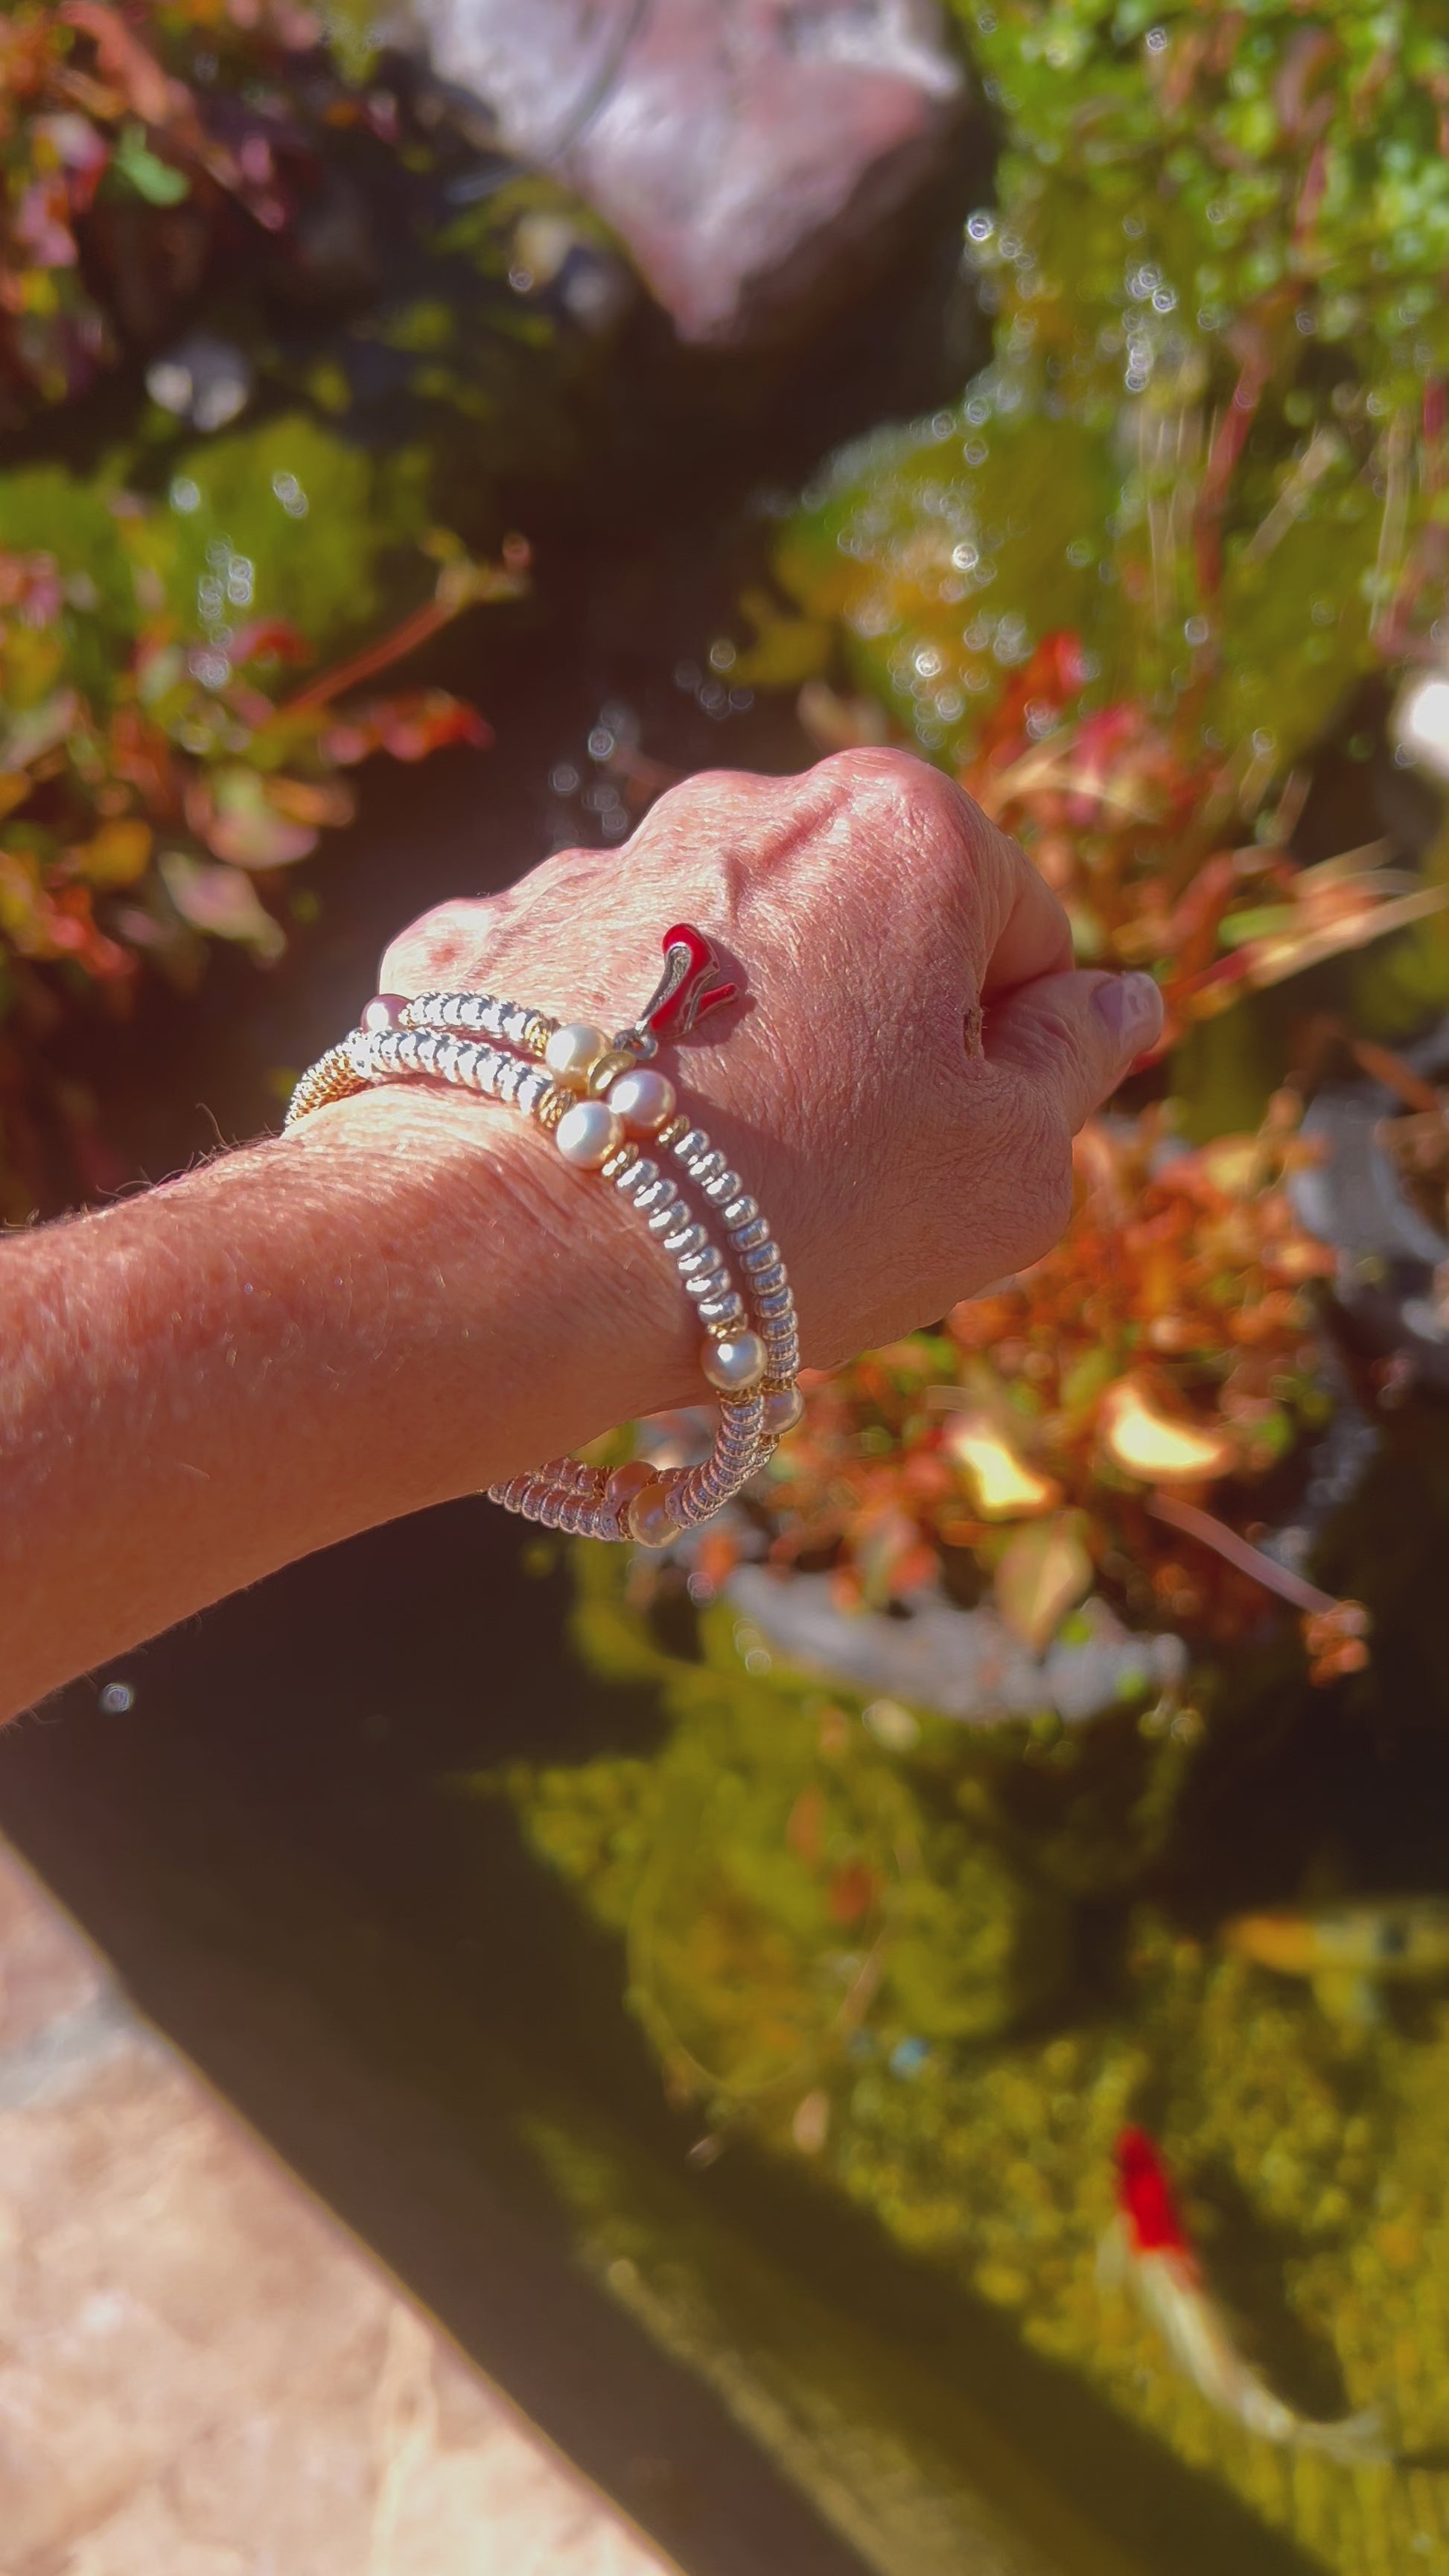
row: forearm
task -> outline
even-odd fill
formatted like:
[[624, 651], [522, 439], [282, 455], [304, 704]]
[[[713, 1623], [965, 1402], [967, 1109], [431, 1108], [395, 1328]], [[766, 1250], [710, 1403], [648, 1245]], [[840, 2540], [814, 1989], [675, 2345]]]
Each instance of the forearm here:
[[322, 1112], [294, 1137], [266, 1143], [105, 1213], [7, 1240], [0, 1256], [0, 1717], [13, 1714], [59, 1683], [292, 1559], [384, 1519], [500, 1479], [669, 1396], [687, 1380], [688, 1340], [648, 1246], [630, 1243], [609, 1200], [558, 1165], [542, 1138], [470, 1104], [391, 1092]]

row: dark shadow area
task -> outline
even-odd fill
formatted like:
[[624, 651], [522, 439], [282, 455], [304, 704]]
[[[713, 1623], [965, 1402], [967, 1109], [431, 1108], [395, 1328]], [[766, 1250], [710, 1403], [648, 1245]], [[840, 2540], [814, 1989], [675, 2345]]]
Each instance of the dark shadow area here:
[[[648, 1700], [594, 1686], [568, 1655], [564, 1577], [523, 1571], [521, 1536], [483, 1504], [461, 1504], [365, 1537], [296, 1568], [62, 1695], [0, 1746], [0, 1821], [108, 1953], [138, 2001], [548, 2432], [698, 2576], [846, 2576], [857, 2563], [695, 2380], [673, 2367], [575, 2263], [569, 2221], [522, 2136], [536, 2117], [579, 2135], [602, 2121], [646, 2202], [704, 2225], [867, 2355], [884, 2404], [956, 2464], [1050, 2564], [1210, 2576], [1287, 2576], [1303, 2562], [1205, 2479], [1194, 2477], [947, 2280], [896, 2255], [867, 2224], [759, 2156], [734, 2151], [705, 2174], [685, 2162], [697, 2123], [670, 2114], [639, 2035], [622, 2010], [615, 1949], [583, 1932], [567, 1894], [524, 1853], [506, 1808], [459, 1798], [448, 1784], [460, 1771], [651, 1741]], [[127, 1714], [102, 1713], [99, 1682], [124, 1677], [136, 1694]]]

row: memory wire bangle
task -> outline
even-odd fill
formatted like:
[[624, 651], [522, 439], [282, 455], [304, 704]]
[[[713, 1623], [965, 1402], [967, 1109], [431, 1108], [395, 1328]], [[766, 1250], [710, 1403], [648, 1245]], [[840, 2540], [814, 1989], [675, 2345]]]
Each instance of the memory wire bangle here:
[[[531, 1520], [569, 1533], [665, 1546], [683, 1530], [710, 1518], [749, 1481], [802, 1410], [794, 1379], [800, 1361], [793, 1303], [781, 1256], [756, 1203], [704, 1131], [676, 1112], [673, 1085], [641, 1064], [670, 1022], [687, 1028], [703, 1007], [734, 996], [732, 986], [702, 990], [715, 962], [701, 934], [684, 926], [665, 935], [666, 974], [644, 1015], [612, 1041], [588, 1022], [560, 1026], [543, 1014], [494, 995], [452, 992], [375, 998], [358, 1029], [301, 1078], [288, 1113], [288, 1127], [330, 1098], [395, 1080], [430, 1077], [516, 1107], [549, 1129], [563, 1158], [615, 1185], [674, 1259], [707, 1334], [701, 1364], [721, 1403], [711, 1455], [700, 1465], [670, 1471], [637, 1460], [611, 1473], [565, 1457], [489, 1489], [491, 1499]], [[719, 1246], [669, 1175], [639, 1150], [641, 1138], [672, 1154], [722, 1219], [726, 1241], [741, 1265], [749, 1310]]]

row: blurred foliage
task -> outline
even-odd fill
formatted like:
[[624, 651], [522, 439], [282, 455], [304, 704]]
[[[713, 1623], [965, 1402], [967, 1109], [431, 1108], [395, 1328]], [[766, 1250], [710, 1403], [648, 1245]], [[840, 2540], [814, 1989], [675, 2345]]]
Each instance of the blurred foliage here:
[[[143, 959], [189, 979], [205, 936], [242, 941], [265, 963], [282, 950], [281, 873], [314, 850], [321, 830], [351, 820], [355, 795], [344, 774], [377, 750], [411, 761], [448, 742], [485, 743], [489, 731], [471, 707], [435, 688], [376, 697], [362, 687], [474, 601], [517, 594], [523, 562], [479, 567], [452, 540], [425, 529], [416, 490], [307, 421], [278, 419], [182, 460], [165, 504], [42, 466], [0, 477], [0, 1042], [8, 1054], [0, 1139], [4, 1214], [23, 1217], [42, 1190], [22, 1077], [28, 1036], [47, 1028], [77, 978], [124, 999]], [[298, 669], [375, 618], [403, 541], [432, 592], [398, 627], [329, 671], [299, 683]], [[298, 541], [315, 514], [317, 537]]]
[[[1222, 1160], [1255, 1175], [1226, 1227], [1205, 1160], [1170, 1167], [1157, 1114], [1094, 1146], [1068, 1244], [981, 1312], [811, 1390], [805, 1427], [781, 1456], [774, 1552], [835, 1562], [841, 1591], [881, 1600], [940, 1569], [958, 1585], [974, 1564], [1039, 1638], [1105, 1566], [1140, 1617], [1226, 1642], [1263, 1589], [1214, 1555], [1212, 1508], [1242, 1533], [1264, 1517], [1250, 1489], [1281, 1470], [1327, 1411], [1331, 1376], [1305, 1283], [1327, 1272], [1268, 1183], [1286, 1136], [1277, 1086], [1316, 1078], [1289, 1014], [1255, 998], [1314, 968], [1310, 1008], [1399, 1035], [1449, 1004], [1442, 834], [1423, 874], [1386, 840], [1305, 865], [1295, 845], [1309, 816], [1321, 846], [1333, 796], [1322, 763], [1391, 748], [1344, 714], [1364, 689], [1449, 660], [1449, 455], [1444, 372], [1449, 355], [1449, 13], [1441, 6], [1142, 5], [1123, 0], [955, 0], [964, 40], [1001, 135], [995, 201], [967, 219], [965, 250], [994, 333], [991, 359], [955, 405], [905, 429], [886, 429], [834, 460], [780, 536], [775, 566], [790, 612], [751, 595], [757, 638], [730, 666], [744, 683], [802, 676], [801, 714], [823, 748], [897, 736], [948, 767], [1020, 842], [1066, 905], [1083, 962], [1148, 969], [1164, 989], [1166, 1074], [1182, 1135], [1267, 1122], [1255, 1143], [1224, 1138]], [[1017, 1513], [980, 1528], [938, 1409], [967, 1399], [1028, 1462]], [[1199, 1430], [1196, 1474], [1190, 1444], [1126, 1484], [1103, 1421], [1142, 1403]], [[1310, 1657], [1323, 1679], [1362, 1660], [1357, 1612], [1320, 1600], [1307, 1616]], [[1197, 1535], [1153, 1519], [1153, 1491], [1178, 1486]], [[1093, 1392], [1064, 1403], [1056, 1356], [1061, 1337]], [[1278, 1314], [1250, 1361], [1238, 1328]], [[1280, 1248], [1302, 1265], [1291, 1292], [1273, 1270]], [[1369, 966], [1353, 953], [1395, 933]]]
[[509, 540], [501, 565], [474, 564], [470, 549], [498, 550], [497, 475], [516, 466], [556, 472], [574, 459], [558, 396], [615, 317], [623, 272], [600, 231], [554, 189], [482, 154], [410, 67], [374, 57], [319, 12], [273, 0], [18, 0], [0, 23], [0, 419], [13, 461], [0, 478], [0, 651], [6, 731], [0, 759], [0, 1206], [13, 1219], [66, 1186], [49, 1167], [57, 1124], [82, 1179], [120, 1176], [92, 1151], [83, 1096], [66, 1074], [66, 1021], [84, 995], [124, 1005], [143, 960], [190, 979], [207, 936], [241, 940], [263, 962], [279, 953], [294, 900], [279, 876], [355, 810], [348, 772], [375, 750], [414, 760], [442, 743], [487, 741], [483, 719], [435, 687], [380, 698], [369, 686], [474, 602], [518, 595], [527, 549]]
[[[966, 247], [995, 329], [992, 360], [954, 409], [841, 456], [781, 540], [777, 570], [789, 594], [840, 638], [850, 673], [920, 748], [945, 761], [1017, 832], [1069, 904], [1083, 956], [1154, 964], [1187, 1017], [1325, 953], [1326, 922], [1297, 916], [1290, 844], [1307, 779], [1296, 774], [1363, 673], [1434, 658], [1449, 545], [1442, 278], [1449, 242], [1449, 19], [1441, 8], [1110, 7], [1101, 0], [1007, 0], [992, 9], [959, 0], [966, 41], [1003, 130], [997, 204], [969, 218]], [[1336, 905], [1337, 946], [1407, 917], [1378, 909], [1360, 880], [1353, 906]], [[1245, 958], [1244, 941], [1270, 935], [1271, 957]]]
[[[1077, 1146], [1078, 1204], [1063, 1242], [1012, 1283], [956, 1307], [939, 1335], [917, 1335], [812, 1384], [804, 1422], [775, 1455], [767, 1509], [775, 1564], [835, 1562], [839, 1601], [882, 1609], [947, 1569], [959, 1593], [966, 1567], [989, 1580], [1006, 1626], [1041, 1653], [1091, 1588], [1105, 1592], [1134, 1624], [1171, 1627], [1201, 1648], [1230, 1646], [1257, 1631], [1277, 1568], [1240, 1544], [1243, 1528], [1261, 1519], [1260, 1488], [1330, 1415], [1308, 1285], [1332, 1271], [1332, 1257], [1296, 1220], [1286, 1181], [1305, 1151], [1295, 1136], [1295, 1104], [1285, 1096], [1260, 1134], [1176, 1150], [1161, 1115], [1089, 1127]], [[1362, 1665], [1361, 1613], [1325, 1601], [1308, 1623], [1316, 1678]], [[722, 1534], [708, 1560], [711, 1580], [723, 1575], [731, 1541]]]

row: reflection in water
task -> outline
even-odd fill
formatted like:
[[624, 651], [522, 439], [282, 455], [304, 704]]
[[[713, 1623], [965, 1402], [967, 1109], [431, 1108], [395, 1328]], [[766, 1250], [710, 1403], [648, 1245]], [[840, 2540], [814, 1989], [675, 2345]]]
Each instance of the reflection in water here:
[[[758, 1653], [760, 1632], [722, 1599], [703, 1609], [690, 1643], [684, 1591], [647, 1603], [633, 1578], [596, 1550], [580, 1553], [578, 1633], [586, 1659], [603, 1674], [655, 1683], [668, 1721], [656, 1753], [508, 1775], [528, 1840], [621, 1942], [620, 1974], [673, 2101], [699, 2106], [699, 2164], [746, 2137], [870, 2215], [897, 2244], [1003, 2312], [1031, 2348], [1077, 2373], [1194, 2468], [1208, 2468], [1261, 2517], [1342, 2575], [1449, 2560], [1440, 2483], [1411, 2464], [1443, 2443], [1449, 2324], [1449, 2230], [1442, 2183], [1449, 2030], [1442, 1900], [1402, 1898], [1223, 1918], [1193, 1884], [1233, 1876], [1215, 1860], [1224, 1798], [1271, 1851], [1273, 1818], [1299, 1809], [1282, 1842], [1279, 1879], [1354, 1867], [1352, 1814], [1325, 1815], [1318, 1701], [1303, 1681], [1247, 1663], [1197, 1742], [1143, 1727], [1135, 1706], [1066, 1732], [1041, 1722], [979, 1728], [916, 1711], [913, 1735], [867, 1724], [863, 1697]], [[1145, 2124], [1160, 2143], [1121, 2181], [1123, 2140]], [[1401, 1740], [1399, 1796], [1423, 1795], [1421, 1756]], [[1332, 1970], [1374, 1987], [1376, 2010], [1352, 2012]], [[1266, 1728], [1278, 1731], [1278, 1777], [1260, 1776]]]

